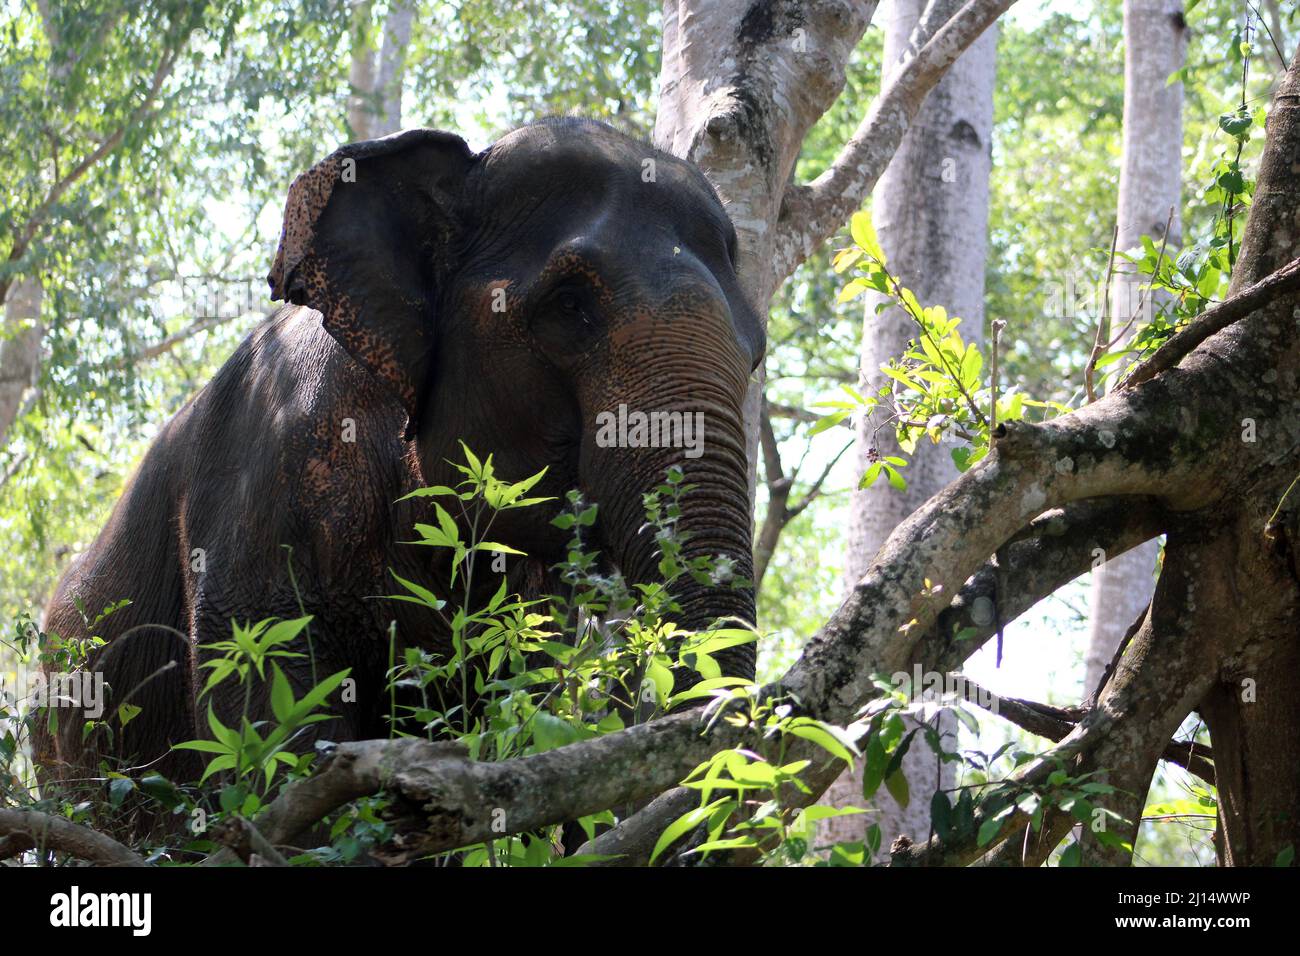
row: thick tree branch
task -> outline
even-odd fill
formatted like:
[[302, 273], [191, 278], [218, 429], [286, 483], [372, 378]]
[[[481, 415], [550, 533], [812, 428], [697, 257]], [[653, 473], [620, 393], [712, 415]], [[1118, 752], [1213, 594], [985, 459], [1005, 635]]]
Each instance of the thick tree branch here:
[[[966, 583], [923, 638], [912, 663], [922, 663], [926, 668], [946, 673], [957, 668], [996, 633], [998, 619], [1007, 624], [1102, 560], [1109, 560], [1166, 531], [1175, 517], [1152, 496], [1087, 499], [1042, 514], [1002, 548], [1005, 566], [1001, 571], [988, 560]], [[1006, 582], [999, 593], [1000, 578]]]
[[146, 865], [140, 857], [126, 847], [109, 837], [66, 819], [42, 812], [29, 810], [0, 809], [0, 859], [33, 849], [62, 852], [95, 865], [137, 867]]
[[699, 710], [670, 715], [609, 736], [523, 758], [498, 763], [470, 761], [459, 747], [411, 739], [361, 741], [341, 744], [317, 775], [294, 784], [278, 797], [256, 822], [270, 843], [287, 844], [329, 813], [360, 797], [386, 791], [400, 800], [404, 822], [390, 857], [406, 859], [526, 831], [653, 796], [671, 787], [713, 752], [744, 740], [758, 746], [758, 736], [718, 722], [706, 735]]

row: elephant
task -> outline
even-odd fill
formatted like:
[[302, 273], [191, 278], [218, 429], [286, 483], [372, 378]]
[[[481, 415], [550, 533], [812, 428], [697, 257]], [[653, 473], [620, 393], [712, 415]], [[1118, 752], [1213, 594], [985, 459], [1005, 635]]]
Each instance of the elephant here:
[[[231, 622], [310, 614], [313, 660], [322, 676], [350, 667], [357, 694], [316, 731], [326, 740], [355, 740], [388, 735], [385, 687], [392, 627], [400, 645], [446, 652], [447, 635], [428, 611], [372, 598], [394, 591], [390, 572], [446, 592], [450, 563], [406, 542], [429, 507], [427, 499], [398, 500], [421, 486], [456, 484], [460, 445], [494, 454], [497, 473], [516, 481], [547, 469], [532, 494], [556, 501], [500, 514], [492, 538], [528, 555], [508, 566], [509, 587], [521, 594], [544, 593], [552, 567], [565, 556], [568, 533], [551, 524], [569, 488], [598, 505], [594, 546], [632, 582], [657, 579], [656, 544], [644, 521], [643, 498], [676, 465], [690, 487], [681, 501], [685, 556], [722, 556], [743, 580], [751, 573], [751, 518], [743, 406], [749, 379], [765, 354], [764, 326], [739, 284], [736, 231], [711, 184], [698, 168], [596, 121], [565, 116], [524, 124], [476, 154], [455, 133], [421, 128], [343, 146], [292, 182], [268, 284], [282, 307], [257, 325], [210, 381], [159, 432], [95, 541], [65, 573], [46, 612], [45, 629], [66, 638], [90, 634], [86, 614], [129, 598], [94, 629], [105, 641], [84, 666], [104, 676], [114, 707], [125, 701], [142, 708], [109, 743], [82, 743], [80, 721], [66, 719], [36, 741], [37, 764], [54, 777], [86, 776], [107, 756], [179, 780], [197, 779], [198, 755], [170, 745], [206, 735], [202, 646], [231, 638]], [[699, 628], [722, 616], [754, 621], [753, 590], [689, 578], [673, 585], [680, 623]], [[597, 439], [601, 421], [631, 413], [683, 413], [704, 427], [691, 449]], [[754, 678], [754, 646], [742, 645], [718, 655], [724, 674]], [[244, 704], [242, 690], [217, 688], [211, 701], [228, 726]], [[311, 686], [312, 670], [301, 657], [282, 663], [296, 698]], [[269, 693], [257, 691], [253, 716], [270, 716]]]

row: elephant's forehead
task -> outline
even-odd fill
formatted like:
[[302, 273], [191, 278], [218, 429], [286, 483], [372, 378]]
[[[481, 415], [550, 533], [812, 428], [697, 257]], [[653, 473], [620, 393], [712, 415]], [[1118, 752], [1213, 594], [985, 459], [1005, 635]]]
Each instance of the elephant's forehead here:
[[670, 194], [663, 187], [668, 187], [677, 204], [694, 202], [714, 206], [719, 205], [702, 173], [690, 165], [655, 148], [602, 125], [576, 120], [533, 124], [511, 132], [493, 144], [484, 159], [482, 187], [488, 198], [525, 195], [562, 197], [568, 194], [583, 194], [610, 200], [616, 197], [637, 204], [652, 204]]

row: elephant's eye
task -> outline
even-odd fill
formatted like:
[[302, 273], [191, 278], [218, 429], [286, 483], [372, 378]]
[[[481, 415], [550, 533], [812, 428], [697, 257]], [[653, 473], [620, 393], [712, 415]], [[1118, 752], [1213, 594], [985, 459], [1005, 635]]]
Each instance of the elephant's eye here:
[[573, 290], [561, 290], [557, 295], [555, 299], [556, 307], [562, 312], [567, 315], [574, 316], [582, 316], [582, 304], [579, 296]]
[[567, 284], [555, 290], [549, 297], [549, 307], [552, 315], [567, 322], [590, 324], [591, 306], [589, 298], [582, 289]]

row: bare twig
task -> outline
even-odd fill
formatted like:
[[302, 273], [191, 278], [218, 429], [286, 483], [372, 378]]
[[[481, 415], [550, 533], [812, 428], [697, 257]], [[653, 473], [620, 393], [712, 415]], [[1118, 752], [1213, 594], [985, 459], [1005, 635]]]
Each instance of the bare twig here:
[[1005, 320], [999, 319], [991, 322], [991, 403], [989, 419], [990, 435], [990, 443], [995, 440], [994, 436], [997, 429], [997, 410], [1000, 386], [999, 367], [999, 348], [1000, 336], [1007, 324]]
[[1106, 276], [1104, 285], [1101, 315], [1099, 316], [1093, 345], [1085, 371], [1085, 389], [1089, 402], [1097, 401], [1093, 383], [1096, 363], [1105, 350], [1105, 342], [1109, 337], [1110, 291], [1111, 280], [1114, 272], [1114, 264], [1118, 234], [1118, 224], [1113, 231]]

